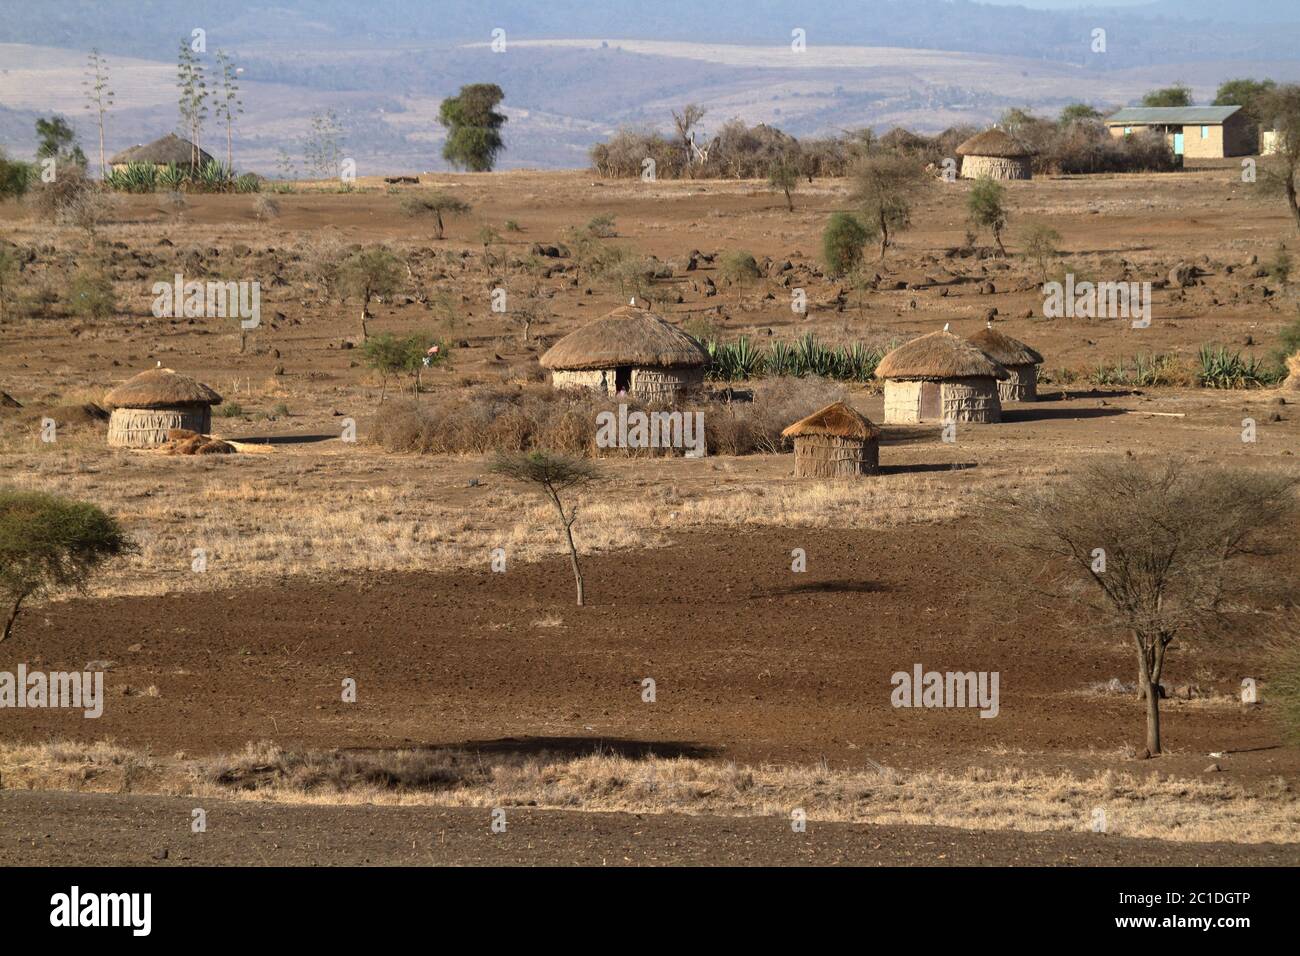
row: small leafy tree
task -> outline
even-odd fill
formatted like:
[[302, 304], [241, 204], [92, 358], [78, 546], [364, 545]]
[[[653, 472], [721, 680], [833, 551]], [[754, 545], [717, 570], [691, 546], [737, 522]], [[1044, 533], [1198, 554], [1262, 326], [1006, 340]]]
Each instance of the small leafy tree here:
[[1225, 80], [1219, 85], [1213, 104], [1217, 106], [1238, 105], [1253, 124], [1257, 125], [1261, 122], [1260, 99], [1276, 88], [1276, 82], [1270, 79], [1259, 81], [1247, 78]]
[[1287, 84], [1260, 96], [1258, 104], [1263, 124], [1279, 134], [1279, 151], [1268, 158], [1263, 166], [1264, 176], [1262, 182], [1266, 189], [1283, 194], [1296, 225], [1300, 228], [1300, 138], [1300, 84]]
[[789, 213], [794, 211], [792, 196], [798, 185], [799, 179], [799, 172], [794, 163], [786, 159], [782, 158], [773, 163], [769, 170], [768, 183], [773, 190], [783, 192], [786, 200]]
[[372, 317], [369, 308], [370, 301], [377, 297], [381, 298], [393, 295], [401, 286], [404, 269], [401, 262], [393, 253], [380, 245], [360, 249], [351, 255], [341, 266], [338, 285], [343, 295], [358, 300], [361, 305], [360, 326], [363, 343], [368, 337], [368, 320]]
[[738, 290], [738, 300], [743, 298], [744, 288], [761, 277], [761, 272], [753, 254], [744, 250], [732, 250], [723, 254], [719, 260], [718, 275]]
[[1252, 559], [1271, 550], [1270, 538], [1280, 534], [1295, 514], [1297, 480], [1291, 476], [1193, 466], [1182, 460], [1148, 465], [1132, 459], [1104, 459], [1043, 490], [998, 502], [992, 523], [1013, 547], [1018, 547], [1056, 580], [1061, 595], [1092, 592], [1104, 623], [1129, 633], [1136, 651], [1139, 695], [1146, 699], [1147, 749], [1152, 756], [1161, 752], [1159, 699], [1167, 652], [1176, 640], [1187, 641], [1220, 631], [1229, 610], [1242, 607], [1249, 596], [1276, 582]]
[[1046, 283], [1049, 279], [1051, 272], [1051, 265], [1060, 255], [1059, 244], [1062, 238], [1059, 232], [1043, 223], [1032, 223], [1024, 229], [1022, 237], [1023, 256], [1035, 265], [1041, 282]]
[[27, 192], [32, 180], [32, 171], [28, 164], [18, 161], [8, 159], [4, 152], [0, 149], [0, 202], [9, 197], [20, 198]]
[[462, 87], [457, 95], [443, 100], [440, 107], [439, 122], [448, 132], [441, 155], [454, 167], [476, 172], [492, 171], [499, 153], [505, 148], [499, 131], [508, 118], [495, 110], [504, 98], [504, 92], [495, 84], [470, 84]]
[[1063, 108], [1059, 117], [1058, 125], [1065, 127], [1077, 122], [1102, 119], [1102, 113], [1090, 105], [1082, 103], [1074, 103]]
[[1179, 83], [1172, 86], [1151, 91], [1144, 95], [1141, 102], [1143, 107], [1187, 107], [1192, 105], [1192, 97], [1190, 88], [1184, 84]]
[[94, 573], [108, 559], [135, 551], [135, 547], [116, 520], [92, 504], [68, 500], [47, 493], [2, 489], [0, 493], [0, 597], [8, 611], [0, 641], [8, 639], [24, 602], [63, 589], [83, 590]]
[[1006, 251], [1002, 239], [1002, 233], [1007, 224], [1007, 213], [1005, 205], [1005, 188], [990, 177], [983, 176], [975, 181], [968, 195], [967, 204], [969, 222], [978, 229], [988, 229], [992, 234], [1000, 254], [1006, 256]]
[[47, 119], [39, 118], [34, 122], [38, 141], [36, 153], [39, 159], [55, 158], [61, 163], [67, 163], [84, 167], [86, 163], [86, 158], [77, 140], [76, 134], [64, 117], [56, 115]]
[[862, 213], [862, 223], [870, 232], [871, 238], [879, 240], [879, 254], [882, 261], [896, 234], [910, 227], [911, 203], [925, 185], [924, 169], [917, 160], [888, 154], [869, 155], [859, 163], [854, 172], [853, 200]]
[[577, 506], [573, 505], [566, 511], [561, 495], [569, 490], [585, 484], [599, 477], [596, 468], [589, 462], [543, 451], [535, 451], [530, 453], [499, 454], [491, 466], [491, 472], [516, 480], [536, 485], [554, 506], [567, 542], [576, 585], [577, 605], [581, 607], [585, 605], [584, 583], [572, 529], [577, 517]]
[[823, 232], [822, 241], [823, 260], [828, 274], [837, 277], [849, 274], [861, 264], [865, 245], [871, 237], [869, 231], [856, 216], [846, 212], [837, 212], [832, 214]]
[[390, 333], [386, 332], [367, 339], [363, 347], [363, 353], [366, 365], [378, 372], [381, 377], [381, 389], [380, 402], [385, 400], [388, 381], [391, 377], [403, 374], [410, 375], [413, 393], [419, 396], [423, 371], [441, 363], [446, 357], [446, 349], [432, 334], [418, 332], [399, 338]]
[[468, 214], [472, 208], [469, 203], [443, 192], [436, 192], [426, 196], [414, 196], [405, 198], [400, 205], [406, 215], [413, 218], [431, 216], [434, 220], [436, 230], [435, 238], [439, 240], [444, 239], [444, 217]]

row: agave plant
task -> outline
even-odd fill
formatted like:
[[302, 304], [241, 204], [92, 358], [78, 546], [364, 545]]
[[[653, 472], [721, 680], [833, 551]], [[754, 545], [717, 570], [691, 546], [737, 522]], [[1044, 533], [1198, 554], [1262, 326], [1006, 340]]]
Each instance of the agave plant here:
[[776, 376], [786, 376], [792, 373], [794, 358], [792, 350], [786, 342], [775, 341], [770, 344], [768, 354], [765, 363], [765, 374]]
[[178, 192], [185, 185], [187, 178], [186, 171], [176, 164], [171, 163], [156, 171], [156, 183], [158, 188], [170, 192]]
[[146, 193], [153, 192], [157, 185], [158, 169], [154, 164], [139, 162], [132, 162], [109, 173], [105, 179], [111, 189], [133, 193]]
[[205, 192], [224, 192], [233, 185], [233, 176], [231, 168], [216, 160], [211, 160], [198, 168], [193, 175], [193, 179], [196, 185]]

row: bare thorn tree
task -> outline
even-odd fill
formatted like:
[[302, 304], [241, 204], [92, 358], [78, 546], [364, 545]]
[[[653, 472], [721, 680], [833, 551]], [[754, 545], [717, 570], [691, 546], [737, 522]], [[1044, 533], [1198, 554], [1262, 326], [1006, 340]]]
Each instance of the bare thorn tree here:
[[1103, 624], [1129, 633], [1137, 656], [1138, 686], [1146, 701], [1148, 753], [1161, 753], [1159, 698], [1167, 651], [1176, 640], [1203, 638], [1225, 630], [1228, 611], [1241, 608], [1275, 582], [1255, 558], [1270, 553], [1268, 535], [1282, 536], [1296, 510], [1296, 478], [1197, 466], [1183, 460], [1150, 465], [1128, 458], [1098, 461], [1062, 481], [1025, 496], [997, 501], [990, 525], [1005, 542], [1023, 549], [1051, 580], [1054, 597], [1092, 595]]
[[528, 453], [499, 453], [491, 467], [492, 472], [516, 480], [530, 483], [538, 486], [555, 507], [568, 544], [576, 586], [577, 606], [585, 605], [584, 583], [572, 530], [577, 517], [577, 505], [569, 507], [567, 511], [561, 497], [563, 492], [587, 483], [598, 477], [597, 469], [589, 462], [543, 451]]

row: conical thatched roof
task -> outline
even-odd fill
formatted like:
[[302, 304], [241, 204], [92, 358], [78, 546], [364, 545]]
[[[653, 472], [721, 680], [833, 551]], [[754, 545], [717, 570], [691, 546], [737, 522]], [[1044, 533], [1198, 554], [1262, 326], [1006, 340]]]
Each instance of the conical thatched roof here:
[[147, 409], [171, 408], [192, 405], [219, 405], [223, 398], [209, 387], [168, 368], [154, 368], [142, 372], [108, 392], [102, 402], [107, 409], [124, 408]]
[[991, 327], [987, 327], [969, 338], [969, 341], [995, 361], [1004, 366], [1013, 366], [1030, 364], [1037, 365], [1044, 361], [1042, 355], [1034, 349], [1022, 342], [995, 330]]
[[905, 379], [928, 380], [980, 377], [1006, 379], [1010, 376], [1003, 367], [971, 343], [945, 330], [941, 330], [916, 338], [887, 354], [878, 365], [875, 374], [879, 379]]
[[783, 437], [821, 436], [850, 439], [867, 440], [879, 437], [880, 429], [864, 416], [843, 402], [835, 402], [819, 410], [784, 429], [782, 433]]
[[[171, 164], [182, 165], [191, 165], [193, 144], [188, 140], [171, 133], [149, 144], [133, 146], [114, 155], [109, 161], [109, 165], [120, 165], [136, 162], [163, 165]], [[205, 165], [214, 158], [200, 148], [198, 162], [200, 166]]]
[[1034, 150], [1004, 131], [995, 127], [977, 134], [959, 145], [956, 150], [959, 156], [979, 156], [1003, 158], [1023, 158], [1033, 155]]
[[577, 370], [607, 368], [619, 366], [659, 367], [678, 366], [699, 367], [707, 362], [708, 354], [696, 340], [672, 326], [652, 312], [630, 305], [617, 308], [605, 316], [563, 337], [540, 358], [540, 364], [547, 369]]

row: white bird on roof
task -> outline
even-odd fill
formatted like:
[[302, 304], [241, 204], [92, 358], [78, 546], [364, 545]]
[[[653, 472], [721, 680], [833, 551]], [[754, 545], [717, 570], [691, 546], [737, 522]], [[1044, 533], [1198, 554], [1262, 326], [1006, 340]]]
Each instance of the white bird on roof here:
[[944, 333], [949, 331], [949, 323], [945, 323], [945, 325], [943, 329]]
[[629, 303], [630, 306], [635, 306], [635, 297], [631, 297]]

